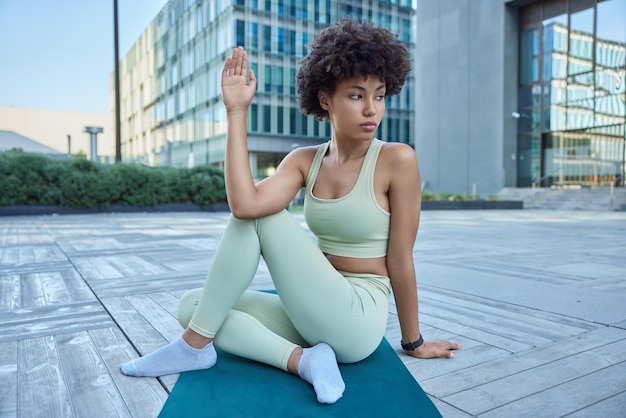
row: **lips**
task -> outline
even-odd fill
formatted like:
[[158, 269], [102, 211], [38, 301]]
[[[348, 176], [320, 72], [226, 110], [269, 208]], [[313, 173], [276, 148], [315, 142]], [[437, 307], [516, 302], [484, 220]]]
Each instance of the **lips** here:
[[368, 122], [360, 125], [363, 129], [370, 130], [374, 130], [377, 128], [377, 124], [373, 122]]

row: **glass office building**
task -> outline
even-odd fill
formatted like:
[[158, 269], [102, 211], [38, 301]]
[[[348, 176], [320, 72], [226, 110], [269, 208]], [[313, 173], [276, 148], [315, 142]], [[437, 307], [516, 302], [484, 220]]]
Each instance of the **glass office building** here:
[[448, 193], [478, 194], [484, 196], [509, 188], [542, 187], [608, 187], [623, 184], [625, 165], [626, 86], [626, 0], [515, 0], [447, 1], [417, 0], [415, 67], [416, 147], [422, 178], [427, 190]]
[[[121, 125], [122, 159], [154, 165], [174, 165], [207, 164], [221, 166], [224, 160], [226, 116], [221, 100], [220, 77], [224, 61], [236, 45], [244, 46], [249, 54], [249, 63], [259, 81], [255, 98], [248, 114], [250, 162], [255, 176], [261, 178], [271, 173], [283, 157], [295, 147], [320, 143], [330, 138], [330, 125], [299, 113], [295, 87], [295, 77], [299, 61], [305, 54], [316, 33], [346, 16], [357, 17], [388, 28], [412, 51], [414, 47], [414, 26], [415, 8], [412, 0], [392, 0], [382, 1], [360, 0], [345, 1], [329, 0], [312, 2], [295, 0], [170, 0], [121, 62]], [[376, 135], [381, 139], [412, 144], [414, 128], [413, 77], [411, 73], [403, 92], [387, 101], [387, 113]]]
[[544, 0], [519, 9], [520, 44], [519, 69], [518, 179], [518, 186], [529, 186], [533, 181], [545, 186], [607, 186], [613, 184], [622, 184], [624, 176], [626, 109], [626, 0]]

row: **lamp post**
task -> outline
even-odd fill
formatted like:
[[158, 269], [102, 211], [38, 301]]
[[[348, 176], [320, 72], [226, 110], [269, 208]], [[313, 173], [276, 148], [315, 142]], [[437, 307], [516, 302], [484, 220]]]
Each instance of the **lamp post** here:
[[97, 160], [97, 134], [103, 132], [103, 128], [99, 127], [91, 127], [87, 126], [89, 127], [85, 127], [85, 132], [90, 134], [91, 143], [90, 152], [90, 160], [94, 162], [98, 161]]
[[118, 24], [118, 7], [117, 0], [113, 0], [114, 16], [114, 70], [115, 102], [115, 162], [121, 162], [121, 147], [120, 124], [120, 78], [119, 69]]

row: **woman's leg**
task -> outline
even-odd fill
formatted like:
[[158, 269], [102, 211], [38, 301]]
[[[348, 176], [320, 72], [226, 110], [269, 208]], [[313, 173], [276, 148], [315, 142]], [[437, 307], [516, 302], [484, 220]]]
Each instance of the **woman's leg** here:
[[[230, 217], [224, 233], [212, 262], [199, 298], [183, 337], [191, 330], [195, 336], [201, 336], [212, 340], [225, 322], [233, 307], [248, 287], [256, 273], [261, 253], [259, 238], [254, 226], [255, 221], [246, 221]], [[220, 338], [222, 348], [239, 355], [264, 362], [286, 369], [288, 354], [285, 358], [285, 352], [292, 353], [298, 345], [284, 338], [278, 338], [264, 327], [259, 327], [256, 319], [238, 314], [232, 314], [226, 329], [231, 331], [225, 334], [231, 338]], [[212, 344], [201, 346], [211, 353], [210, 358], [200, 354], [202, 349], [195, 349], [188, 345], [184, 338], [151, 353], [122, 365], [121, 369], [124, 374], [135, 376], [157, 376], [211, 367], [215, 362], [216, 355]], [[258, 342], [249, 337], [252, 333], [263, 341], [268, 341], [263, 347], [265, 357], [259, 358]], [[296, 332], [296, 342], [304, 341]], [[254, 316], [263, 317], [258, 310]], [[305, 240], [311, 243], [311, 239], [306, 235]], [[255, 305], [255, 301], [249, 301], [248, 305]], [[189, 305], [183, 302], [182, 306]]]
[[293, 216], [285, 211], [254, 220], [241, 220], [231, 218], [211, 266], [196, 310], [188, 326], [197, 333], [210, 338], [215, 336], [226, 316], [252, 281], [258, 265], [259, 255], [263, 256], [278, 294], [288, 316], [301, 336], [312, 345], [322, 342], [330, 343], [341, 362], [355, 362], [363, 359], [376, 349], [384, 333], [387, 320], [389, 289], [388, 279], [379, 277], [347, 278], [333, 267], [308, 234]]
[[352, 362], [359, 361], [371, 354], [379, 344], [386, 328], [389, 297], [389, 282], [387, 278], [369, 275], [347, 277], [333, 267], [308, 234], [288, 212], [284, 211], [252, 221], [260, 243], [261, 251], [281, 301], [289, 317], [300, 334], [312, 345], [325, 342], [332, 346], [340, 362]]
[[[288, 358], [297, 346], [307, 347], [308, 343], [301, 336], [293, 325], [277, 295], [258, 291], [247, 290], [235, 304], [215, 336], [214, 343], [216, 347], [233, 354], [280, 368], [287, 371]], [[202, 294], [202, 288], [187, 291], [181, 299], [178, 312], [178, 320], [182, 327], [186, 328], [196, 310]]]
[[[333, 268], [305, 231], [287, 211], [253, 221], [230, 219], [213, 261], [197, 307], [189, 324], [190, 329], [207, 338], [215, 337], [235, 304], [249, 285], [257, 270], [259, 257], [262, 253], [281, 299], [290, 318], [301, 335], [311, 343], [327, 342], [336, 349], [341, 348], [343, 361], [358, 361], [371, 353], [379, 343], [386, 322], [388, 286], [376, 289], [371, 286], [354, 286]], [[165, 362], [183, 364], [176, 356], [189, 353], [177, 351], [161, 355], [158, 351], [170, 349], [165, 347], [133, 362], [138, 363], [145, 359], [151, 373], [157, 373], [156, 368]], [[227, 327], [234, 340], [246, 338], [247, 327]], [[253, 358], [259, 350], [234, 343], [244, 357]], [[329, 360], [328, 350], [322, 350], [325, 354], [303, 356], [304, 363], [310, 364], [311, 358]], [[304, 378], [318, 388], [307, 376], [312, 373], [302, 372]], [[171, 370], [167, 365], [170, 374], [192, 369]], [[286, 340], [273, 339], [282, 346]], [[154, 360], [148, 359], [155, 354]]]
[[[296, 374], [314, 386], [318, 401], [322, 403], [333, 403], [342, 396], [345, 386], [337, 365], [336, 357], [331, 347], [324, 343], [303, 350], [301, 347], [308, 347], [308, 343], [303, 339], [295, 328], [277, 295], [248, 290], [240, 298], [227, 315], [214, 340], [215, 346], [236, 355], [271, 365]], [[182, 327], [187, 327], [197, 308], [203, 289], [194, 289], [183, 295], [179, 306], [178, 319]]]
[[[208, 286], [212, 298], [220, 303], [208, 303], [208, 315], [201, 315], [207, 321], [202, 323], [207, 328], [191, 329], [201, 336], [209, 338], [209, 343], [223, 322], [230, 309], [238, 298], [246, 289], [256, 273], [260, 256], [260, 245], [253, 229], [246, 227], [247, 223], [231, 217], [227, 224], [225, 232], [219, 245], [205, 281], [204, 295]], [[210, 368], [215, 364], [217, 356], [213, 344], [207, 344], [200, 348], [191, 347], [182, 337], [172, 343], [158, 349], [151, 353], [121, 365], [120, 370], [127, 375], [139, 377], [152, 377]], [[201, 301], [207, 298], [203, 296]]]

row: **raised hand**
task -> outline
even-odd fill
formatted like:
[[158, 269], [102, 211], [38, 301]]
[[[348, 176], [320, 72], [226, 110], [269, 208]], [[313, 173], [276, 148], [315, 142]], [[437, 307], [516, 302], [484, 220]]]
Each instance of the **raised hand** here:
[[242, 47], [234, 48], [231, 57], [228, 57], [224, 65], [221, 81], [222, 96], [227, 112], [242, 110], [246, 110], [250, 104], [254, 96], [256, 88], [257, 80], [252, 69], [248, 74], [247, 65], [247, 53]]

